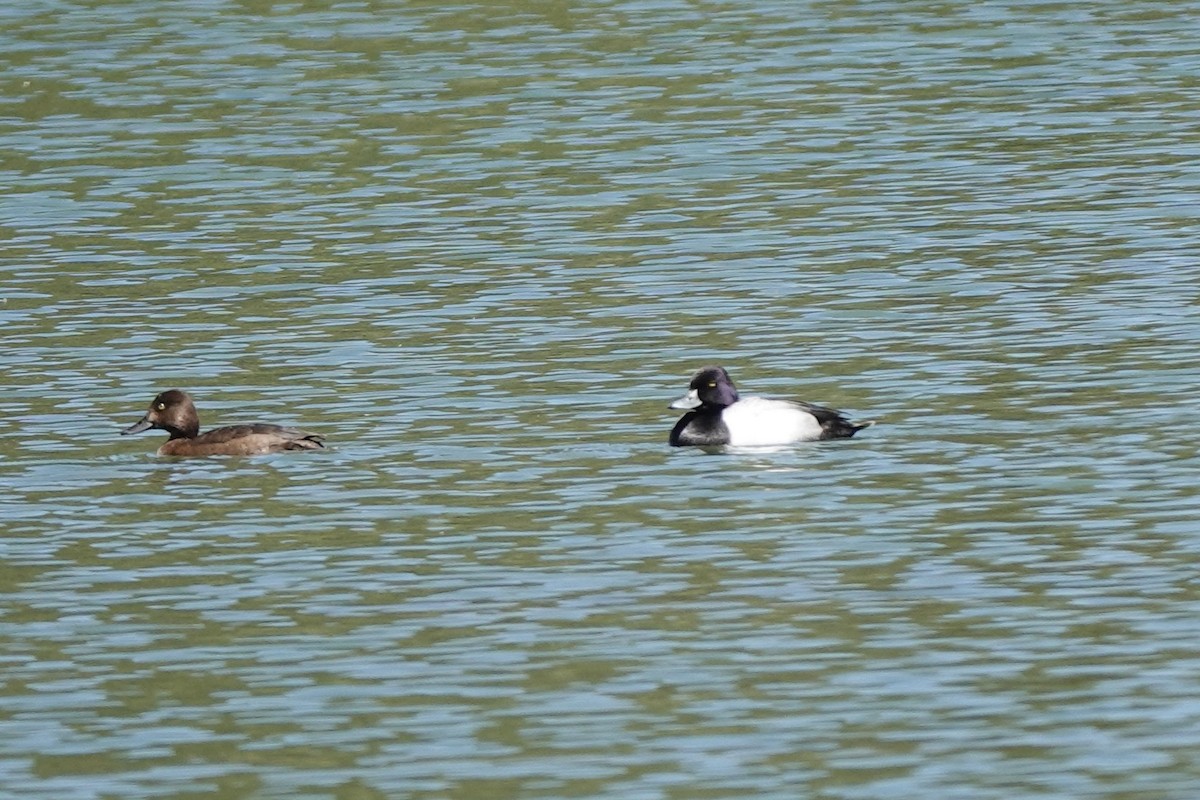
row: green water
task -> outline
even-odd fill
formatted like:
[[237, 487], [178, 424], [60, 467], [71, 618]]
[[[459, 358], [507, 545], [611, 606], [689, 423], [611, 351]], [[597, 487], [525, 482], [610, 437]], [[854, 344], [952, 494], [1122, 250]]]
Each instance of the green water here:
[[[488, 3], [25, 3], [0, 12], [0, 771], [0, 795], [61, 800], [127, 798], [822, 798], [1191, 798], [1200, 784], [1197, 399], [1200, 320], [1195, 3]], [[880, 422], [851, 441], [721, 455], [667, 448], [671, 401], [703, 363], [724, 363], [746, 393], [799, 397]], [[159, 460], [160, 433], [120, 437], [159, 390], [192, 391], [205, 426], [253, 419], [301, 425], [329, 436], [328, 451], [238, 460]]]

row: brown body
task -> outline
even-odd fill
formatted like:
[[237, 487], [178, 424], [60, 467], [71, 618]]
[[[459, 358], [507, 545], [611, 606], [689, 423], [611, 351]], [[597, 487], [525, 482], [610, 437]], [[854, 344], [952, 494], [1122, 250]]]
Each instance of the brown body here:
[[233, 425], [214, 429], [203, 434], [199, 433], [199, 419], [193, 401], [187, 393], [179, 390], [169, 390], [158, 395], [151, 403], [145, 417], [121, 433], [134, 434], [153, 428], [168, 432], [170, 439], [157, 450], [158, 455], [171, 456], [255, 455], [288, 450], [318, 449], [323, 447], [323, 436], [295, 428], [259, 423]]

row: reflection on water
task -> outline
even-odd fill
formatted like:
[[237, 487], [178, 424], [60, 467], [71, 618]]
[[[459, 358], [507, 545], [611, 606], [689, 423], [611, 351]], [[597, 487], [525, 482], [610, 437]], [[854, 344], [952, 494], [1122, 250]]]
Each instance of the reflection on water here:
[[[1085, 9], [1074, 5], [782, 4], [601, 3], [580, 6], [43, 5], [4, 12], [3, 142], [0, 459], [3, 579], [0, 788], [19, 797], [830, 797], [1189, 797], [1199, 777], [1195, 668], [1196, 440], [1191, 431], [1197, 326], [1194, 52], [1188, 6], [1154, 1]], [[702, 363], [726, 363], [758, 393], [822, 402], [880, 423], [852, 440], [720, 455], [666, 447], [678, 387]], [[255, 419], [300, 424], [329, 435], [329, 451], [247, 459], [159, 460], [155, 436], [119, 438], [156, 390], [193, 391], [208, 426]]]

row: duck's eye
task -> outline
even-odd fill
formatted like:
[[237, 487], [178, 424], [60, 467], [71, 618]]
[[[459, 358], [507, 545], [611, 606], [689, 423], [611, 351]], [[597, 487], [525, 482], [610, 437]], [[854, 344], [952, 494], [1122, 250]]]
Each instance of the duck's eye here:
[[157, 410], [165, 410], [166, 406], [166, 404], [162, 402], [161, 402], [156, 405]]

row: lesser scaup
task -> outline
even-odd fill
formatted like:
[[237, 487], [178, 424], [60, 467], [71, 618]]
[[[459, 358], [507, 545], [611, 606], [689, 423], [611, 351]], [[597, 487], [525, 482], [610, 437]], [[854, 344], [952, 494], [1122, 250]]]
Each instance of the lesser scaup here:
[[767, 399], [762, 397], [739, 397], [738, 391], [726, 370], [718, 365], [700, 369], [690, 381], [688, 394], [671, 403], [671, 408], [688, 410], [671, 431], [669, 442], [671, 446], [777, 446], [802, 441], [848, 438], [874, 422], [852, 423], [836, 410], [803, 402]]
[[154, 427], [168, 432], [170, 439], [156, 451], [159, 456], [173, 456], [254, 455], [289, 450], [319, 449], [323, 447], [323, 436], [294, 428], [262, 423], [240, 424], [213, 429], [203, 434], [199, 434], [199, 418], [191, 397], [181, 390], [170, 390], [161, 393], [153, 400], [146, 415], [138, 422], [122, 431], [122, 435], [135, 434]]

